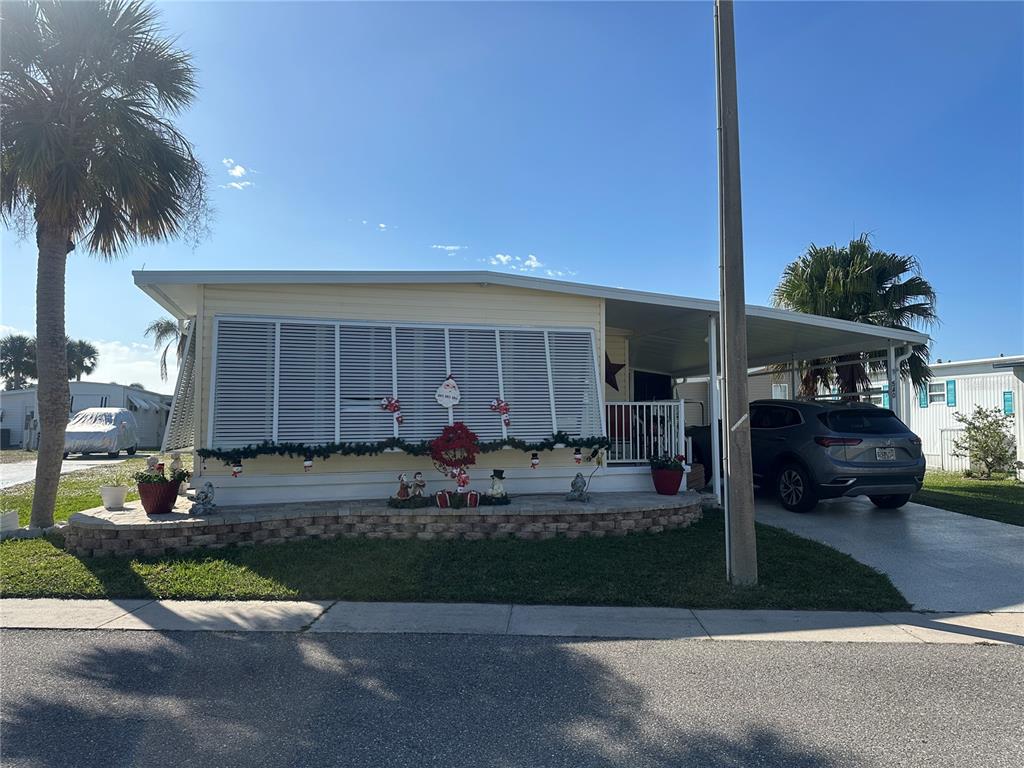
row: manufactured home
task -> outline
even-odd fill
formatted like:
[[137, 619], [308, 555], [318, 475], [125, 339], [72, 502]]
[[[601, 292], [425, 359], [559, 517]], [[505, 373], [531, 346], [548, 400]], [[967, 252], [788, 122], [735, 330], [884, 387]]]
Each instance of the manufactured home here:
[[[71, 403], [69, 415], [73, 416], [85, 408], [98, 407], [111, 407], [124, 408], [133, 412], [138, 426], [139, 448], [156, 448], [160, 446], [170, 410], [171, 396], [127, 385], [86, 381], [71, 381], [70, 385]], [[4, 430], [9, 447], [36, 449], [38, 439], [36, 387], [0, 392], [0, 427]]]
[[[920, 437], [929, 468], [961, 472], [971, 467], [969, 457], [955, 456], [954, 442], [963, 432], [963, 425], [955, 418], [956, 414], [969, 415], [978, 407], [1000, 410], [1012, 419], [1012, 431], [1016, 444], [1018, 460], [1024, 461], [1024, 416], [1021, 411], [1024, 398], [1024, 355], [957, 361], [937, 362], [931, 365], [932, 378], [927, 387], [914, 392], [907, 383], [901, 383], [901, 389], [906, 393], [907, 409], [904, 413], [904, 421]], [[880, 406], [888, 403], [888, 388], [881, 376], [872, 380], [876, 393], [871, 399]]]
[[[395, 490], [397, 474], [422, 472], [430, 491], [452, 486], [416, 448], [436, 438], [445, 426], [462, 421], [489, 447], [470, 469], [472, 486], [485, 491], [493, 469], [503, 469], [509, 493], [566, 492], [576, 472], [592, 473], [585, 448], [599, 441], [607, 445], [606, 465], [597, 470], [591, 491], [650, 491], [649, 456], [684, 452], [686, 423], [698, 417], [675, 382], [682, 377], [707, 376], [718, 368], [718, 302], [485, 271], [433, 272], [262, 271], [146, 271], [133, 273], [136, 284], [174, 317], [189, 322], [189, 334], [163, 448], [197, 450], [195, 485], [211, 481], [220, 504], [389, 497]], [[758, 366], [853, 352], [887, 350], [892, 360], [908, 345], [927, 342], [926, 335], [753, 306], [747, 312], [749, 365]], [[716, 392], [702, 408], [718, 409]]]

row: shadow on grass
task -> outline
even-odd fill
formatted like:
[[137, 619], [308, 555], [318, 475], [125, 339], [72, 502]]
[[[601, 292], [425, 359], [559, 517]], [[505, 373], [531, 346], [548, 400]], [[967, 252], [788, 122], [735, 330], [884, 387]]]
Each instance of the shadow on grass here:
[[[640, 683], [630, 665], [587, 648], [545, 639], [382, 637], [178, 633], [137, 635], [103, 633], [101, 641], [67, 642], [53, 663], [33, 658], [31, 648], [15, 650], [15, 673], [47, 677], [51, 685], [12, 685], [6, 698], [4, 757], [14, 764], [108, 768], [131, 766], [361, 766], [571, 766], [829, 767], [839, 765], [836, 755], [769, 724], [760, 709], [768, 703], [742, 702], [728, 684], [707, 682], [708, 696], [690, 686], [688, 694], [663, 700], [672, 686], [659, 679]], [[668, 678], [682, 684], [689, 673], [676, 669]], [[713, 730], [699, 712], [717, 711]], [[658, 651], [646, 649], [646, 662], [659, 665]]]

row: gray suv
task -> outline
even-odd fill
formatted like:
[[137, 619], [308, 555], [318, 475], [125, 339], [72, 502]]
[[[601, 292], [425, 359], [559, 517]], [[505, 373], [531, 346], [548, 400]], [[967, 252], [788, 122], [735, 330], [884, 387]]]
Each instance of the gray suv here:
[[814, 507], [819, 499], [866, 495], [878, 508], [893, 509], [901, 507], [921, 488], [926, 466], [920, 439], [890, 410], [863, 403], [848, 404], [774, 400], [760, 400], [751, 402], [750, 415], [751, 445], [755, 485], [774, 491], [785, 509], [803, 513]]

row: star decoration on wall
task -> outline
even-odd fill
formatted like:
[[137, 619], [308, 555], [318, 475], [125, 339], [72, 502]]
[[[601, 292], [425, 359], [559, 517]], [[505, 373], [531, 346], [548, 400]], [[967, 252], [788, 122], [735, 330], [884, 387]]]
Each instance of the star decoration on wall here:
[[619, 391], [619, 387], [616, 379], [617, 373], [627, 366], [624, 364], [617, 364], [612, 362], [606, 352], [605, 359], [605, 380], [606, 384], [614, 389], [614, 390]]

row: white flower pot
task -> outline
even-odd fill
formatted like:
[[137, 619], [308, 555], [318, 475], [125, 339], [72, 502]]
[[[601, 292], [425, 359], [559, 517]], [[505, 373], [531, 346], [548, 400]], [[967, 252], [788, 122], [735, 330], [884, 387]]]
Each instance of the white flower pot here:
[[100, 486], [100, 492], [104, 508], [111, 511], [122, 510], [124, 507], [125, 501], [129, 488], [126, 486]]

